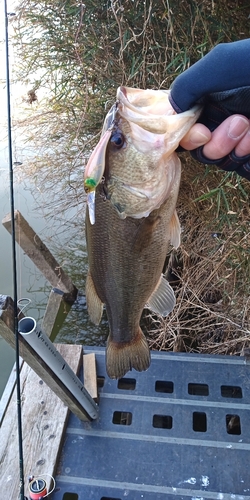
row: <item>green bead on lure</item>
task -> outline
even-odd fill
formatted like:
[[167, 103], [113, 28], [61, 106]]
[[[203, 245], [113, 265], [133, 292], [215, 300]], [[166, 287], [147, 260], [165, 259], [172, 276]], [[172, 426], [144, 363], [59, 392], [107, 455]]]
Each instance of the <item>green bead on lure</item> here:
[[96, 180], [92, 178], [88, 178], [84, 181], [84, 186], [86, 194], [87, 193], [91, 192], [96, 189], [97, 185]]

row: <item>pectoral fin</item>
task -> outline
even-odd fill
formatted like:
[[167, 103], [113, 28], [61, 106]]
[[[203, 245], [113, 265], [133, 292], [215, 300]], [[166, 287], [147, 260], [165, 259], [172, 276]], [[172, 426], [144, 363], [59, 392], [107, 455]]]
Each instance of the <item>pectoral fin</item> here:
[[156, 288], [153, 293], [148, 300], [147, 305], [152, 311], [158, 313], [164, 317], [168, 315], [173, 309], [175, 305], [176, 301], [175, 296], [173, 290], [166, 279], [162, 276]]
[[173, 246], [174, 248], [178, 248], [180, 244], [180, 239], [181, 229], [179, 219], [176, 210], [175, 210], [170, 222], [170, 242]]
[[88, 313], [92, 322], [97, 325], [99, 324], [102, 316], [103, 310], [103, 304], [96, 292], [96, 290], [90, 272], [88, 272], [86, 282], [86, 298]]

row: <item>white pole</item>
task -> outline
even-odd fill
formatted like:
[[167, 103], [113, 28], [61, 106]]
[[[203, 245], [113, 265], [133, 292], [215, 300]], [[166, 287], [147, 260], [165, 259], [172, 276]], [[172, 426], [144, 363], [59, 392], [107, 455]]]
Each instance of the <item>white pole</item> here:
[[98, 406], [86, 390], [82, 383], [62, 357], [48, 337], [36, 323], [34, 319], [30, 317], [25, 317], [20, 320], [18, 324], [18, 331], [29, 344], [64, 384], [79, 402], [87, 413], [92, 419], [96, 419], [98, 415]]

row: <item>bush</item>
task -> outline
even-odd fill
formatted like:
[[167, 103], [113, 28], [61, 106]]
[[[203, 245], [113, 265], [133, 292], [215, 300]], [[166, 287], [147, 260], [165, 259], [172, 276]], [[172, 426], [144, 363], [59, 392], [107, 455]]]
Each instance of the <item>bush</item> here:
[[[228, 42], [247, 37], [249, 32], [249, 1], [214, 1], [139, 0], [112, 1], [87, 0], [83, 3], [70, 0], [21, 0], [14, 25], [14, 43], [19, 62], [15, 78], [26, 84], [27, 88], [22, 107], [24, 115], [17, 120], [16, 126], [33, 152], [22, 173], [30, 174], [45, 193], [44, 203], [48, 214], [54, 216], [75, 206], [82, 208], [84, 201], [82, 179], [83, 165], [97, 141], [105, 113], [115, 99], [116, 90], [119, 85], [144, 88], [168, 88], [175, 77], [220, 42]], [[207, 169], [196, 163], [187, 154], [182, 157], [184, 165], [178, 210], [184, 230], [182, 247], [177, 256], [177, 286], [178, 306], [167, 321], [153, 317], [149, 330], [152, 348], [214, 352], [239, 352], [248, 341], [250, 322], [248, 310], [249, 282], [249, 183], [232, 174], [224, 174], [212, 168]], [[54, 197], [45, 196], [49, 189]]]

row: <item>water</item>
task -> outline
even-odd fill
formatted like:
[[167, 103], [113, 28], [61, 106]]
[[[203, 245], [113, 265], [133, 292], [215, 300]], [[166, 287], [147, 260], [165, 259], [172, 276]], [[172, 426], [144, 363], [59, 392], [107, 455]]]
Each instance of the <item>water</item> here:
[[[45, 299], [47, 287], [45, 280], [37, 271], [33, 265], [17, 246], [17, 252], [18, 298], [24, 297], [28, 297], [32, 299], [32, 306], [29, 311], [38, 319], [41, 312], [36, 306], [36, 303], [40, 304]], [[10, 295], [13, 299], [12, 249], [11, 246], [11, 236], [4, 227], [0, 224], [1, 259], [0, 264], [0, 293], [4, 295]], [[1, 220], [6, 214], [10, 212], [9, 189], [9, 180], [7, 160], [7, 147], [2, 140], [2, 146], [0, 150], [0, 212]], [[35, 213], [32, 213], [33, 197], [25, 185], [15, 184], [15, 190], [16, 206], [29, 221], [32, 225], [36, 227], [36, 231], [42, 230], [43, 222], [37, 218]], [[14, 350], [0, 337], [0, 394], [2, 393], [14, 362], [15, 356]]]
[[[56, 338], [56, 342], [69, 343], [79, 343], [85, 345], [104, 345], [108, 332], [108, 326], [105, 314], [100, 326], [96, 327], [89, 322], [84, 295], [85, 279], [87, 271], [87, 255], [84, 234], [84, 218], [83, 201], [80, 205], [76, 200], [76, 208], [64, 210], [65, 200], [67, 195], [63, 189], [58, 195], [58, 185], [51, 186], [51, 180], [48, 174], [48, 185], [42, 181], [40, 185], [33, 182], [32, 176], [24, 181], [20, 174], [22, 167], [14, 167], [14, 186], [15, 208], [19, 210], [34, 230], [48, 247], [63, 269], [70, 275], [72, 280], [79, 290], [79, 298], [73, 306]], [[2, 219], [10, 210], [9, 173], [7, 138], [7, 114], [5, 72], [5, 47], [0, 42], [0, 100], [1, 104], [0, 129], [0, 271], [0, 294], [13, 296], [12, 256], [11, 237], [1, 223]], [[17, 244], [16, 246], [18, 299], [26, 297], [32, 301], [30, 306], [25, 310], [25, 314], [33, 317], [36, 321], [41, 323], [51, 289], [51, 286]], [[14, 351], [0, 336], [0, 398], [6, 384], [15, 359]], [[20, 138], [13, 135], [13, 162], [25, 162], [26, 156], [32, 154], [20, 142]], [[23, 93], [23, 88], [11, 85], [12, 98]], [[3, 16], [0, 16], [0, 41], [4, 39]], [[53, 200], [57, 195], [59, 208], [53, 216]], [[10, 63], [13, 57], [10, 45]], [[10, 11], [12, 2], [8, 3]], [[54, 166], [48, 166], [48, 170]]]
[[[79, 295], [78, 299], [71, 309], [56, 338], [56, 342], [67, 343], [76, 343], [86, 345], [104, 345], [108, 332], [108, 326], [105, 314], [100, 326], [95, 326], [89, 322], [84, 293], [85, 279], [87, 271], [87, 260], [86, 245], [84, 237], [84, 213], [78, 213], [78, 208], [70, 209], [59, 217], [47, 219], [43, 207], [37, 208], [36, 186], [29, 180], [25, 182], [15, 182], [15, 208], [19, 210], [42, 240], [49, 248], [59, 263], [70, 276], [72, 280], [79, 290]], [[32, 301], [29, 307], [25, 310], [25, 314], [33, 317], [36, 321], [41, 323], [51, 289], [51, 285], [44, 278], [31, 261], [16, 244], [17, 256], [18, 299], [26, 297]], [[0, 267], [0, 294], [13, 296], [12, 257], [11, 236], [0, 223], [1, 260]], [[1, 219], [10, 212], [9, 193], [9, 182], [8, 167], [6, 159], [6, 145], [0, 151], [0, 213]], [[5, 386], [14, 361], [15, 354], [13, 349], [0, 337], [0, 396]]]
[[[84, 214], [83, 205], [63, 211], [56, 212], [54, 216], [49, 215], [54, 198], [49, 185], [48, 189], [43, 183], [43, 195], [39, 194], [41, 186], [35, 184], [31, 179], [19, 181], [21, 167], [14, 167], [14, 186], [15, 208], [19, 210], [34, 230], [48, 247], [58, 262], [69, 275], [79, 291], [78, 299], [71, 309], [56, 338], [56, 342], [67, 343], [76, 343], [86, 345], [104, 345], [108, 332], [108, 325], [105, 315], [99, 327], [90, 323], [87, 312], [84, 292], [87, 269], [87, 259], [86, 244], [84, 236]], [[25, 315], [33, 317], [38, 323], [42, 321], [51, 289], [51, 285], [45, 279], [29, 258], [25, 255], [20, 247], [16, 243], [18, 300], [25, 297], [31, 299], [31, 304], [25, 311]], [[0, 223], [0, 242], [1, 254], [0, 269], [0, 294], [13, 296], [12, 256], [11, 237], [5, 228]], [[10, 210], [8, 151], [6, 140], [2, 137], [0, 148], [0, 216], [1, 220]], [[14, 350], [0, 337], [0, 397], [5, 386], [14, 362], [15, 356]], [[14, 156], [14, 161], [25, 161], [25, 150], [20, 158]]]

